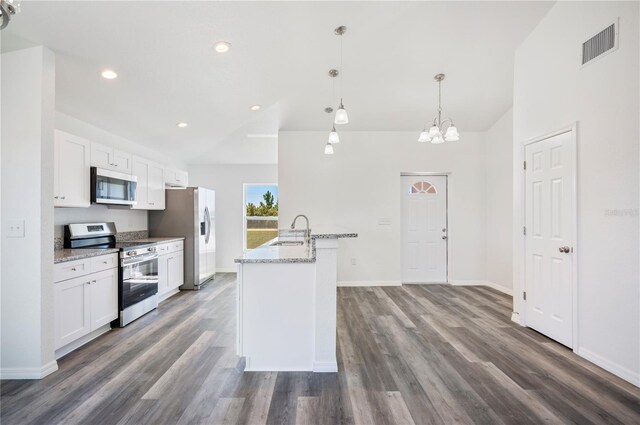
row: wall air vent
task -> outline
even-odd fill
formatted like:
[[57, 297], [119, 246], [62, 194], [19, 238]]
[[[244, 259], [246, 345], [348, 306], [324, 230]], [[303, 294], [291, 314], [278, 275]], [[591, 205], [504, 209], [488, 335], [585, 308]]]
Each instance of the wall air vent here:
[[600, 57], [617, 49], [618, 43], [618, 23], [617, 21], [612, 24], [582, 44], [582, 64], [583, 66], [592, 61]]

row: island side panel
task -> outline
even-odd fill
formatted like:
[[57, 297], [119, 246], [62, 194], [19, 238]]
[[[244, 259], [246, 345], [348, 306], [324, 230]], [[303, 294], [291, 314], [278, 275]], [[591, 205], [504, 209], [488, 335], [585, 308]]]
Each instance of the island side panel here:
[[245, 371], [313, 371], [315, 331], [315, 263], [244, 263], [239, 265], [239, 297], [238, 301], [239, 325], [238, 333], [239, 341], [239, 353], [247, 358]]
[[313, 367], [313, 372], [337, 372], [336, 344], [337, 320], [337, 257], [338, 239], [333, 238], [315, 240], [316, 256], [316, 296], [316, 307], [315, 318], [316, 328], [314, 362]]

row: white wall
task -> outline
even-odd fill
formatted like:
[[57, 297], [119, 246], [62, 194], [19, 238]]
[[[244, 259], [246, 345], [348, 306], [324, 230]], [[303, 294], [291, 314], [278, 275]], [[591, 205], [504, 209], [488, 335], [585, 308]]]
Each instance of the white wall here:
[[[92, 125], [86, 122], [60, 112], [55, 113], [55, 128], [73, 134], [91, 141], [107, 145], [159, 163], [186, 170], [186, 165], [171, 158], [161, 153]], [[148, 230], [147, 217], [147, 212], [142, 210], [134, 210], [118, 208], [110, 208], [99, 205], [93, 205], [88, 208], [55, 208], [55, 228], [54, 232], [56, 237], [62, 237], [64, 224], [93, 221], [97, 222], [110, 221], [115, 222], [118, 232]]]
[[188, 167], [190, 186], [200, 186], [216, 190], [216, 260], [218, 272], [236, 272], [236, 264], [232, 261], [242, 255], [243, 248], [243, 183], [278, 183], [277, 165], [196, 165]]
[[[518, 206], [521, 199], [520, 142], [543, 135], [577, 122], [577, 151], [578, 230], [576, 252], [578, 260], [578, 353], [628, 380], [640, 385], [639, 220], [639, 119], [640, 113], [639, 90], [639, 4], [635, 2], [557, 2], [516, 52], [514, 96], [514, 165], [514, 206]], [[620, 16], [619, 50], [580, 68], [580, 44], [612, 23]], [[514, 258], [514, 281], [519, 276], [518, 249]], [[514, 228], [523, 224], [517, 207], [514, 216]], [[514, 297], [514, 311], [521, 312], [520, 297]], [[514, 247], [518, 246], [519, 237], [514, 233]], [[618, 211], [621, 215], [609, 215], [610, 210]]]
[[[54, 358], [53, 324], [53, 149], [55, 94], [55, 66], [53, 53], [41, 46], [2, 54], [2, 133], [1, 137], [2, 209], [2, 298], [1, 327], [2, 333], [0, 365], [2, 378], [39, 378], [57, 370], [57, 365]], [[15, 220], [24, 221], [24, 238], [9, 238], [5, 229]]]
[[[287, 224], [297, 214], [308, 214], [312, 227], [319, 225], [336, 225], [359, 233], [359, 238], [341, 241], [338, 256], [338, 280], [342, 282], [366, 282], [372, 284], [399, 284], [401, 271], [400, 242], [400, 172], [428, 171], [452, 172], [449, 181], [449, 204], [450, 280], [456, 282], [469, 281], [482, 282], [486, 278], [484, 251], [485, 242], [484, 169], [484, 141], [481, 133], [462, 133], [460, 142], [438, 145], [417, 143], [417, 132], [340, 132], [341, 143], [335, 146], [336, 153], [331, 156], [323, 155], [323, 149], [327, 136], [327, 132], [279, 132], [278, 176], [280, 201], [280, 219]], [[378, 225], [380, 218], [391, 219], [391, 225]], [[350, 265], [353, 257], [357, 265]]]
[[486, 204], [486, 277], [488, 282], [505, 292], [511, 292], [513, 275], [512, 266], [512, 258], [513, 184], [512, 162], [513, 154], [513, 112], [510, 108], [485, 134]]

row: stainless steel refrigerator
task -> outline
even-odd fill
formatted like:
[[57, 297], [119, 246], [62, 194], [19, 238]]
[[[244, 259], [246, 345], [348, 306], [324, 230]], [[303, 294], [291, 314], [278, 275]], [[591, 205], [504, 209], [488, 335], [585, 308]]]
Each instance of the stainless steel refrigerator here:
[[215, 191], [200, 187], [190, 187], [183, 189], [166, 189], [166, 210], [149, 211], [149, 237], [184, 237], [184, 284], [179, 289], [198, 289], [204, 284], [213, 278], [215, 274]]

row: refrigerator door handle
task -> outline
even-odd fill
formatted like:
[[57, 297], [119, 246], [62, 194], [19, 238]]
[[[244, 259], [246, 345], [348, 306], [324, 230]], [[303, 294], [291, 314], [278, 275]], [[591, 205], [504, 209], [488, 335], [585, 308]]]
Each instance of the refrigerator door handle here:
[[210, 215], [209, 211], [208, 206], [205, 206], [204, 216], [205, 222], [205, 243], [208, 243], [210, 238], [210, 230], [211, 226], [210, 219]]

